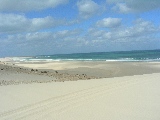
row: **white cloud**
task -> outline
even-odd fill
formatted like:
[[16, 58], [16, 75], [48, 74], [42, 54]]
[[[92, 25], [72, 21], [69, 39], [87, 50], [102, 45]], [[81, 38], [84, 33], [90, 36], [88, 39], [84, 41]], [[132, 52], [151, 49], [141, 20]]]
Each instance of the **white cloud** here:
[[68, 36], [70, 38], [76, 35], [79, 35], [81, 31], [82, 30], [76, 29], [74, 30], [67, 30], [59, 31], [54, 34], [54, 38], [57, 39], [66, 39], [67, 38], [68, 40]]
[[9, 33], [26, 32], [37, 31], [42, 29], [55, 27], [56, 26], [63, 25], [66, 23], [62, 20], [57, 20], [49, 16], [48, 16], [44, 18], [35, 18], [31, 19], [27, 18], [23, 15], [11, 14], [0, 14], [0, 33]]
[[62, 51], [70, 47], [72, 48], [72, 47], [74, 48], [76, 44], [76, 40], [79, 35], [81, 32], [81, 30], [77, 29], [73, 29], [75, 30], [66, 30], [55, 32], [35, 32], [23, 34], [18, 34], [6, 35], [6, 36], [2, 38], [1, 36], [0, 41], [0, 48], [2, 52], [3, 50], [6, 55], [12, 55], [11, 51], [12, 53], [13, 51], [13, 56], [19, 55], [23, 56], [24, 54], [27, 55], [47, 54], [52, 54], [56, 52], [57, 53], [61, 52], [59, 51], [68, 52], [66, 51]]
[[101, 27], [106, 27], [110, 28], [117, 27], [121, 25], [121, 19], [119, 18], [105, 18], [102, 20], [97, 21], [96, 26]]
[[9, 14], [0, 14], [0, 33], [15, 32], [23, 30], [28, 29], [29, 26], [30, 28], [30, 24], [29, 20], [26, 20], [28, 19], [24, 17], [26, 16], [21, 15]]
[[130, 8], [124, 3], [118, 3], [111, 9], [120, 13], [127, 13], [136, 12], [134, 10]]
[[101, 6], [94, 2], [95, 1], [89, 0], [80, 0], [82, 1], [78, 1], [77, 4], [77, 5], [79, 12], [80, 17], [86, 19], [91, 17], [100, 13], [101, 10], [99, 9], [102, 9]]
[[149, 21], [145, 21], [142, 19], [138, 19], [134, 21], [134, 26], [126, 28], [122, 30], [117, 31], [119, 32], [119, 36], [117, 37], [135, 37], [133, 38], [137, 37], [142, 36], [147, 36], [153, 34], [154, 34], [160, 30], [158, 27], [154, 26], [154, 25], [153, 23]]
[[52, 17], [48, 16], [47, 17], [41, 18], [35, 18], [31, 19], [32, 25], [33, 30], [35, 27], [35, 30], [41, 29], [50, 28], [61, 25], [64, 25], [65, 23], [65, 21], [61, 20], [57, 20]]
[[68, 0], [0, 0], [0, 11], [19, 11], [21, 12], [35, 10], [41, 10], [49, 8], [53, 8], [61, 4], [64, 4], [68, 2]]
[[[47, 42], [45, 41], [63, 41], [63, 39], [70, 37], [72, 38], [73, 37], [80, 34], [81, 32], [81, 30], [77, 29], [73, 29], [75, 30], [66, 30], [54, 32], [34, 32], [23, 34], [18, 34], [8, 35], [3, 41], [7, 43], [13, 42], [14, 43], [29, 42], [27, 43], [35, 41], [37, 42], [37, 44], [41, 41], [45, 43]], [[0, 39], [1, 41], [3, 40], [1, 39]], [[6, 42], [7, 41], [9, 42]]]
[[138, 19], [134, 21], [132, 26], [128, 27], [123, 26], [118, 28], [114, 29], [107, 30], [98, 28], [93, 28], [89, 30], [87, 35], [85, 35], [90, 37], [88, 38], [87, 36], [86, 40], [89, 39], [96, 41], [97, 44], [99, 40], [101, 44], [103, 40], [104, 44], [107, 42], [125, 42], [131, 44], [128, 42], [133, 41], [131, 42], [140, 41], [145, 41], [154, 39], [159, 32], [160, 32], [160, 28], [154, 25], [152, 22], [143, 20], [144, 19]]
[[139, 1], [135, 0], [106, 0], [108, 4], [109, 3], [115, 4], [116, 5], [112, 8], [118, 11], [119, 12], [125, 13], [134, 12], [142, 12], [151, 10], [158, 9], [160, 8], [160, 1], [158, 0], [137, 0]]
[[[91, 28], [85, 33], [83, 33], [83, 31], [79, 29], [69, 30], [65, 30], [54, 32], [35, 32], [19, 34], [6, 35], [6, 37], [1, 37], [0, 40], [0, 47], [1, 51], [8, 52], [9, 52], [10, 56], [12, 51], [14, 56], [17, 54], [22, 55], [26, 55], [47, 54], [73, 52], [88, 52], [92, 51], [115, 50], [127, 50], [140, 48], [142, 49], [146, 47], [147, 45], [151, 48], [155, 48], [156, 43], [154, 42], [159, 42], [159, 36], [160, 28], [154, 25], [152, 22], [143, 20], [144, 19], [136, 19], [130, 27], [122, 26], [115, 29], [111, 29], [107, 30], [102, 28]], [[4, 46], [6, 46], [9, 48], [4, 48]], [[158, 48], [158, 44], [157, 46], [156, 48]], [[21, 51], [18, 50], [21, 49]], [[129, 47], [127, 48], [124, 47]]]

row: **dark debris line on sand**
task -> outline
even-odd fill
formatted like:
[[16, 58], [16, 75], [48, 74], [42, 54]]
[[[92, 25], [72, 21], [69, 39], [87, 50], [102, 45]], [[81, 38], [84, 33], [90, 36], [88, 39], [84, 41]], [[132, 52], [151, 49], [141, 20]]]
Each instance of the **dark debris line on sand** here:
[[87, 74], [75, 74], [61, 73], [59, 71], [49, 70], [47, 70], [33, 69], [21, 67], [16, 66], [13, 64], [8, 64], [0, 62], [0, 73], [4, 73], [7, 74], [9, 72], [19, 74], [23, 73], [37, 75], [48, 76], [52, 78], [56, 78], [52, 80], [45, 80], [41, 81], [35, 80], [29, 80], [25, 81], [21, 80], [22, 81], [10, 80], [1, 80], [0, 82], [0, 86], [7, 85], [13, 85], [22, 84], [39, 83], [53, 82], [61, 82], [68, 81], [85, 80], [92, 79], [96, 79], [99, 77], [89, 76], [85, 75]]

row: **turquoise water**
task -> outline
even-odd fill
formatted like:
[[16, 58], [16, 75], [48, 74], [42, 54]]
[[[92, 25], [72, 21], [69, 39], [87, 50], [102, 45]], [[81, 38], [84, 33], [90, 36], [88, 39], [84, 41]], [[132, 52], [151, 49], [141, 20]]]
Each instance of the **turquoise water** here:
[[26, 58], [20, 59], [18, 60], [23, 61], [70, 61], [74, 60], [81, 61], [160, 61], [160, 50], [143, 50], [139, 51], [127, 51], [109, 52], [101, 52], [87, 53], [83, 53], [65, 54], [47, 55], [40, 55]]

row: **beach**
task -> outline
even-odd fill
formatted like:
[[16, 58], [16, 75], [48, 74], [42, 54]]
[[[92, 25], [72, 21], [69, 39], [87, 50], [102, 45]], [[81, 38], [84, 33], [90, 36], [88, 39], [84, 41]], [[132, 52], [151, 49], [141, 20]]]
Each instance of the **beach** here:
[[160, 120], [160, 0], [0, 0], [0, 120]]
[[0, 120], [70, 120], [107, 120], [105, 119], [114, 120], [156, 120], [160, 119], [159, 110], [160, 112], [160, 87], [159, 89], [160, 83], [159, 79], [160, 77], [160, 62], [119, 62], [97, 61], [65, 61], [43, 62], [15, 62], [8, 60], [1, 59], [0, 66], [0, 103]]

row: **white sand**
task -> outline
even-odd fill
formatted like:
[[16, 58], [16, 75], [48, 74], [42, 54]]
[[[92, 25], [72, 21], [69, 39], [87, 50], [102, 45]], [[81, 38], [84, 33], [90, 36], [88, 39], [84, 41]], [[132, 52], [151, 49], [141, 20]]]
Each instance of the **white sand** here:
[[[57, 61], [59, 62], [53, 61], [55, 62], [49, 62], [41, 64], [38, 64], [38, 61], [37, 64], [30, 63], [24, 64], [23, 62], [15, 65], [26, 67], [37, 69], [48, 69], [61, 70], [70, 69], [82, 67], [92, 67], [92, 69], [95, 65], [93, 67], [93, 64], [90, 65], [88, 64], [83, 65], [85, 64], [78, 64], [82, 62], [70, 61], [72, 62], [68, 61]], [[89, 63], [88, 61], [87, 63]]]
[[65, 82], [59, 82], [45, 83], [37, 84], [39, 83], [30, 84], [26, 84], [6, 86], [0, 86], [0, 120], [160, 120], [160, 83], [160, 73], [155, 73], [153, 74], [139, 75], [104, 79], [79, 81]]

